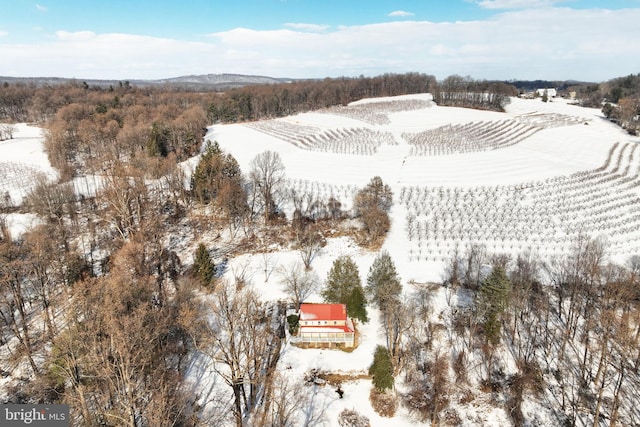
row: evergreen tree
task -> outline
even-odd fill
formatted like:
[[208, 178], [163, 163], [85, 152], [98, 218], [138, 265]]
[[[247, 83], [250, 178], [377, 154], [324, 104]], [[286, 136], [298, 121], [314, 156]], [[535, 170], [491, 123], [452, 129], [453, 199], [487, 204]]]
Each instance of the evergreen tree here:
[[147, 144], [147, 151], [150, 157], [167, 157], [168, 151], [169, 131], [161, 125], [157, 123], [153, 123], [150, 135]]
[[208, 286], [214, 278], [215, 274], [215, 266], [211, 259], [208, 251], [203, 243], [200, 243], [196, 251], [195, 259], [194, 264], [194, 270], [196, 274], [200, 280], [203, 286]]
[[360, 278], [358, 268], [352, 259], [348, 256], [341, 256], [335, 260], [328, 274], [325, 288], [322, 293], [323, 298], [330, 303], [339, 303], [347, 305], [347, 313], [349, 317], [365, 322], [369, 321], [368, 320], [366, 309], [366, 301], [362, 287]]
[[217, 142], [211, 143], [207, 141], [207, 145], [203, 154], [202, 154], [191, 179], [191, 190], [201, 203], [207, 203], [215, 197], [214, 185], [216, 178], [220, 172], [220, 163], [221, 150]]
[[[224, 194], [224, 199], [221, 203], [221, 207], [230, 214], [234, 214], [236, 208], [241, 209], [245, 204], [246, 196], [243, 188], [242, 175], [240, 167], [237, 161], [232, 155], [223, 153], [217, 142], [211, 143], [209, 142], [196, 167], [191, 179], [191, 190], [200, 203], [208, 203], [218, 199], [223, 192]], [[238, 196], [234, 197], [231, 192]]]
[[370, 268], [367, 278], [367, 285], [366, 290], [372, 301], [376, 303], [381, 311], [385, 311], [392, 303], [398, 299], [402, 291], [402, 287], [394, 262], [387, 251], [382, 251], [376, 258]]
[[357, 286], [352, 289], [346, 302], [347, 308], [347, 312], [350, 317], [358, 320], [363, 323], [367, 323], [369, 319], [368, 318], [366, 307], [366, 298], [362, 286]]
[[480, 288], [478, 305], [483, 317], [483, 328], [487, 341], [494, 345], [499, 343], [501, 332], [501, 316], [506, 308], [511, 286], [508, 278], [503, 268], [498, 266], [493, 268], [490, 274], [485, 280]]
[[384, 346], [378, 345], [374, 352], [373, 362], [369, 369], [368, 373], [372, 376], [372, 383], [376, 390], [381, 392], [392, 388], [394, 384], [393, 367], [388, 349]]

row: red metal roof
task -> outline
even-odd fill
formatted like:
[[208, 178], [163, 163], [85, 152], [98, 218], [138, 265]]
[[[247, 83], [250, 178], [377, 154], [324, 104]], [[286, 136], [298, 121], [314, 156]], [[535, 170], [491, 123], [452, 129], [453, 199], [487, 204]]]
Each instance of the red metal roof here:
[[300, 305], [300, 320], [340, 320], [347, 321], [346, 304], [320, 304], [304, 303]]

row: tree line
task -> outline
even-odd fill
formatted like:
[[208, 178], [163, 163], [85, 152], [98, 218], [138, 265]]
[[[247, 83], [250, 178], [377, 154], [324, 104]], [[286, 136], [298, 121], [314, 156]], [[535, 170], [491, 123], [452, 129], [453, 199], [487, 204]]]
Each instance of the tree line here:
[[608, 118], [616, 123], [633, 135], [637, 135], [640, 130], [640, 73], [615, 78], [599, 84], [581, 85], [576, 88], [582, 105], [589, 107], [602, 109], [603, 114]]
[[377, 77], [337, 78], [327, 78], [323, 80], [302, 80], [285, 84], [250, 86], [230, 90], [217, 97], [209, 108], [209, 114], [214, 123], [219, 122], [227, 123], [274, 118], [346, 104], [364, 98], [368, 98], [432, 92], [437, 84], [434, 76], [418, 73], [408, 73], [404, 74], [385, 74]]
[[468, 76], [464, 77], [457, 75], [451, 75], [436, 85], [434, 93], [434, 100], [439, 105], [499, 111], [504, 111], [504, 107], [508, 104], [510, 96], [517, 96], [518, 92], [514, 86], [504, 82], [480, 80], [475, 80]]

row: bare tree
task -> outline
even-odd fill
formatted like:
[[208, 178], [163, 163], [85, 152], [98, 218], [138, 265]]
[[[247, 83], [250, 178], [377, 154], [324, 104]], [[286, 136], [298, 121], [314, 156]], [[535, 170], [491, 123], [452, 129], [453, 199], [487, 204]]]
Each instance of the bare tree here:
[[300, 425], [300, 419], [303, 411], [309, 403], [308, 392], [305, 388], [304, 383], [300, 380], [296, 381], [283, 374], [275, 373], [269, 388], [269, 395], [265, 400], [261, 418], [259, 424], [256, 419], [253, 425], [257, 426], [284, 427], [292, 427]]
[[482, 280], [482, 268], [488, 260], [487, 250], [484, 244], [473, 243], [468, 245], [466, 255], [466, 268], [464, 276], [465, 282], [466, 285], [473, 288], [478, 288]]
[[271, 275], [275, 269], [274, 254], [265, 248], [265, 251], [261, 253], [262, 266], [264, 274], [264, 281], [267, 283]]
[[324, 208], [324, 203], [315, 195], [311, 192], [307, 191], [300, 192], [294, 189], [289, 189], [287, 192], [288, 197], [293, 204], [294, 209], [301, 218], [307, 219], [313, 221], [317, 220]]
[[249, 288], [238, 290], [223, 281], [218, 287], [213, 296], [211, 307], [213, 315], [210, 321], [211, 339], [209, 350], [203, 348], [215, 362], [215, 370], [233, 390], [233, 413], [237, 427], [242, 427], [245, 419], [251, 414], [262, 396], [267, 373], [265, 367], [270, 348], [272, 333], [264, 305], [259, 299], [258, 295]]
[[43, 174], [37, 174], [34, 178], [35, 185], [26, 197], [25, 202], [34, 212], [50, 224], [56, 227], [65, 251], [69, 249], [70, 230], [65, 226], [64, 221], [66, 217], [75, 220], [76, 215], [74, 190], [71, 183], [56, 184], [49, 181], [48, 177]]
[[24, 243], [15, 243], [11, 241], [0, 241], [0, 316], [2, 320], [12, 331], [26, 353], [30, 365], [34, 373], [38, 374], [39, 370], [34, 359], [35, 345], [33, 341], [29, 320], [30, 310], [28, 305], [29, 293], [28, 289], [30, 282], [26, 280], [27, 268], [24, 260], [26, 249]]
[[278, 272], [280, 276], [280, 283], [282, 284], [285, 291], [291, 297], [294, 304], [299, 308], [300, 304], [319, 286], [320, 282], [316, 274], [308, 270], [302, 268], [300, 264], [295, 262], [287, 266], [279, 268]]
[[255, 190], [260, 197], [264, 211], [264, 218], [265, 224], [268, 223], [270, 217], [277, 209], [277, 205], [281, 188], [285, 178], [285, 168], [278, 153], [271, 151], [266, 151], [257, 155], [251, 162], [250, 178]]
[[70, 385], [64, 392], [64, 401], [74, 404], [75, 417], [82, 418], [82, 425], [110, 424], [134, 427], [142, 425], [168, 426], [173, 425], [192, 425], [189, 420], [190, 406], [188, 397], [182, 393], [180, 363], [186, 353], [191, 334], [186, 329], [180, 319], [191, 310], [186, 306], [193, 298], [178, 291], [171, 303], [158, 304], [154, 281], [139, 265], [143, 248], [137, 243], [127, 243], [113, 257], [113, 267], [107, 275], [73, 284], [73, 303], [65, 306], [68, 325], [56, 342], [56, 356], [51, 363], [51, 372], [56, 380]]
[[302, 232], [298, 239], [298, 252], [306, 269], [310, 269], [312, 262], [326, 243], [321, 235], [310, 230], [307, 230]]
[[149, 195], [148, 189], [142, 175], [131, 169], [120, 166], [104, 177], [105, 185], [103, 189], [98, 194], [96, 198], [101, 201], [104, 208], [101, 214], [102, 218], [109, 223], [115, 228], [122, 240], [126, 240], [132, 234], [139, 230], [148, 205]]
[[461, 267], [462, 259], [459, 251], [459, 247], [456, 243], [453, 254], [450, 259], [449, 264], [445, 268], [443, 283], [446, 287], [446, 291], [445, 295], [447, 304], [451, 306], [452, 297], [457, 294], [459, 288], [461, 283]]
[[55, 237], [49, 233], [50, 229], [45, 226], [39, 226], [26, 234], [26, 239], [28, 246], [29, 254], [26, 258], [26, 262], [34, 292], [38, 295], [40, 302], [49, 340], [52, 344], [57, 331], [53, 320], [54, 316], [52, 303], [56, 295], [56, 285], [63, 282], [58, 280], [53, 270], [56, 262], [56, 255], [59, 251], [57, 247]]

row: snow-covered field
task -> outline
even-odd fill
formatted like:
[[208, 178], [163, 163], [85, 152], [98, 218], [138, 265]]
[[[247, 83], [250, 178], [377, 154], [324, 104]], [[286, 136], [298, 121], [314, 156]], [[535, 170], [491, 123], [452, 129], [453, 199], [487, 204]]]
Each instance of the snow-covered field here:
[[0, 189], [3, 193], [3, 197], [8, 193], [14, 203], [18, 205], [34, 183], [34, 176], [41, 173], [50, 178], [55, 178], [57, 174], [51, 166], [43, 149], [43, 129], [25, 124], [17, 124], [14, 138], [10, 140], [0, 141]]
[[[14, 136], [11, 140], [0, 141], [0, 205], [11, 206], [19, 205], [28, 192], [32, 189], [36, 181], [36, 177], [41, 174], [48, 179], [56, 179], [57, 173], [51, 166], [43, 149], [43, 129], [25, 124], [16, 124]], [[14, 235], [19, 235], [27, 228], [33, 225], [37, 219], [35, 215], [13, 213], [6, 215], [6, 222]]]
[[[307, 113], [257, 124], [215, 125], [208, 136], [237, 159], [245, 172], [253, 158], [266, 149], [280, 153], [291, 187], [326, 197], [333, 195], [348, 207], [355, 190], [377, 175], [394, 190], [394, 205], [391, 212], [392, 226], [383, 246], [392, 256], [407, 292], [414, 290], [409, 282], [440, 282], [443, 277], [443, 262], [468, 243], [483, 243], [490, 252], [517, 253], [527, 248], [547, 256], [566, 251], [577, 234], [585, 233], [606, 238], [610, 244], [609, 256], [620, 261], [640, 251], [640, 217], [636, 214], [640, 201], [640, 164], [639, 139], [628, 135], [603, 117], [599, 110], [576, 107], [559, 98], [545, 104], [539, 100], [512, 99], [505, 113], [435, 106], [429, 94], [361, 101], [341, 110]], [[280, 370], [298, 380], [312, 368], [326, 371], [364, 373], [370, 364], [375, 345], [385, 343], [374, 311], [371, 323], [361, 326], [362, 342], [354, 353], [286, 347], [279, 364]], [[415, 425], [402, 407], [391, 422], [377, 415], [369, 403], [370, 380], [359, 380], [344, 384], [345, 399], [339, 399], [331, 386], [309, 389], [324, 412], [325, 425], [336, 425], [337, 415], [343, 408], [354, 409], [370, 418], [372, 425]], [[364, 281], [376, 254], [360, 249], [347, 238], [330, 240], [313, 264], [313, 270], [324, 280], [334, 259], [344, 254], [354, 257]], [[455, 152], [465, 141], [445, 140], [441, 154], [423, 155], [408, 142], [412, 135], [441, 139], [448, 126], [477, 132], [487, 142], [481, 149]], [[268, 300], [284, 297], [276, 275], [264, 280], [264, 259], [257, 256], [231, 260], [231, 266], [251, 265], [253, 286]], [[479, 401], [458, 410], [464, 425], [498, 426], [512, 423], [504, 412]], [[550, 426], [554, 423], [541, 407], [529, 401], [527, 418]], [[272, 268], [293, 262], [297, 253], [280, 252], [270, 257]], [[432, 299], [434, 318], [448, 310], [443, 291]], [[385, 108], [398, 100], [421, 101], [405, 111]], [[491, 140], [507, 140], [511, 137], [518, 142], [492, 148]], [[341, 138], [359, 147], [350, 151], [340, 144]], [[337, 143], [326, 145], [327, 135], [333, 135]], [[318, 292], [308, 300], [322, 301]], [[382, 142], [370, 140], [376, 134]], [[523, 124], [517, 128], [509, 122]]]
[[[604, 118], [600, 111], [571, 105], [561, 98], [547, 102], [514, 98], [503, 113], [437, 106], [429, 102], [432, 96], [426, 94], [355, 102], [361, 111], [369, 104], [373, 113], [387, 117], [386, 123], [375, 124], [359, 119], [364, 114], [335, 114], [334, 110], [301, 114], [271, 121], [274, 132], [266, 132], [267, 125], [241, 124], [212, 126], [208, 137], [236, 157], [244, 171], [250, 170], [250, 161], [262, 150], [276, 150], [282, 158], [291, 187], [327, 197], [333, 195], [349, 208], [354, 191], [377, 175], [393, 189], [392, 228], [384, 245], [404, 273], [405, 280], [440, 280], [440, 269], [434, 268], [452, 255], [454, 248], [471, 242], [484, 243], [491, 252], [517, 252], [528, 248], [544, 254], [562, 253], [579, 233], [606, 237], [610, 244], [610, 255], [621, 260], [640, 249], [640, 217], [635, 213], [640, 197], [638, 170], [640, 166], [639, 138], [630, 136]], [[412, 155], [406, 136], [430, 131], [441, 132], [443, 127], [474, 124], [489, 130], [481, 136], [485, 139], [499, 139], [501, 133], [509, 133], [508, 121], [525, 123], [537, 129], [516, 144], [495, 149], [438, 155]], [[372, 154], [347, 154], [329, 150], [319, 152], [313, 144], [322, 141], [327, 133], [346, 130], [356, 133], [359, 128], [393, 136], [393, 143], [380, 144]], [[385, 112], [385, 99], [389, 105], [397, 100], [419, 100], [423, 108]], [[459, 142], [450, 135], [450, 148]]]
[[[377, 174], [394, 192], [390, 231], [383, 245], [394, 261], [406, 292], [414, 290], [410, 282], [441, 282], [444, 264], [458, 244], [462, 250], [467, 243], [484, 243], [490, 252], [517, 252], [529, 248], [543, 254], [562, 253], [580, 232], [608, 238], [610, 257], [621, 260], [640, 251], [640, 163], [639, 138], [631, 137], [603, 117], [599, 110], [579, 108], [557, 98], [545, 104], [539, 100], [512, 99], [505, 113], [436, 106], [427, 94], [384, 99], [364, 100], [345, 107], [287, 117], [269, 122], [212, 126], [207, 137], [237, 159], [243, 171], [249, 172], [251, 159], [264, 150], [278, 151], [283, 161], [290, 187], [324, 196], [333, 195], [349, 208], [354, 192]], [[368, 309], [372, 321], [359, 327], [360, 345], [351, 353], [334, 350], [302, 349], [285, 345], [278, 367], [283, 374], [299, 381], [310, 368], [356, 375], [367, 372], [376, 345], [384, 343], [375, 309]], [[0, 142], [0, 192], [19, 202], [32, 185], [31, 174], [38, 171], [55, 176], [42, 150], [42, 130], [19, 124], [15, 140]], [[313, 386], [308, 389], [327, 426], [336, 425], [337, 414], [343, 409], [354, 409], [368, 417], [373, 425], [416, 425], [402, 407], [392, 421], [377, 416], [369, 403], [370, 379], [343, 383], [344, 398], [340, 400], [331, 386]], [[267, 301], [285, 298], [276, 269], [290, 264], [300, 256], [294, 251], [278, 251], [267, 256], [245, 255], [229, 260], [228, 276], [244, 268], [252, 285]], [[330, 239], [311, 265], [322, 282], [336, 257], [349, 254], [358, 265], [361, 279], [365, 280], [376, 253], [360, 248], [349, 237]], [[476, 401], [458, 412], [464, 416], [463, 425], [509, 425], [507, 414]], [[195, 358], [189, 377], [200, 396], [212, 396], [212, 388], [223, 387], [202, 358]], [[7, 218], [15, 233], [28, 226], [30, 216], [13, 214]], [[448, 309], [443, 291], [433, 294], [434, 317]], [[437, 141], [439, 151], [426, 152], [419, 141]], [[474, 148], [468, 139], [478, 137], [484, 144]], [[321, 301], [319, 288], [308, 301]], [[265, 278], [265, 262], [274, 273]], [[459, 137], [450, 134], [451, 128], [459, 131]]]

